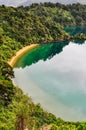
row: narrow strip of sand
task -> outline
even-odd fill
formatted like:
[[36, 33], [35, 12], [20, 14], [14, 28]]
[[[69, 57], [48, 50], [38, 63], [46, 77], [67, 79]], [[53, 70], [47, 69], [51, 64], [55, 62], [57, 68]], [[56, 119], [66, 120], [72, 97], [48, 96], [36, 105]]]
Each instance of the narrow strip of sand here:
[[15, 55], [15, 56], [12, 57], [8, 62], [8, 63], [12, 68], [14, 66], [17, 61], [23, 54], [32, 49], [38, 46], [40, 44], [31, 44], [33, 45], [29, 45], [25, 47], [24, 47], [18, 51]]

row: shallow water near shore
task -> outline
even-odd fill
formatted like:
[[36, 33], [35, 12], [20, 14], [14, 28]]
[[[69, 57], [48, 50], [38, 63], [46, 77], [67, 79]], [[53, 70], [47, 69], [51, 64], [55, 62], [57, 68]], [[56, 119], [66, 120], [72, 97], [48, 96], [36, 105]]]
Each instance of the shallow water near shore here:
[[41, 106], [46, 110], [53, 113], [58, 117], [60, 117], [65, 120], [74, 121], [81, 121], [86, 119], [86, 42], [81, 41], [79, 42], [78, 40], [78, 43], [72, 42], [65, 42], [58, 43], [46, 44], [39, 46], [35, 49], [34, 49], [30, 52], [27, 53], [20, 58], [16, 64], [14, 71], [15, 77], [14, 82], [26, 93], [30, 96], [31, 96], [34, 102], [37, 103], [41, 103]]

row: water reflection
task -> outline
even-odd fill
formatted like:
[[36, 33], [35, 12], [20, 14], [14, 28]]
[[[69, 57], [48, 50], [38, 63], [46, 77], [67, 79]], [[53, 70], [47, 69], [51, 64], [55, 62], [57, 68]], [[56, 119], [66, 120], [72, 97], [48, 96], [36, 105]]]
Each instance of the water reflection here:
[[83, 40], [73, 40], [73, 42], [79, 45], [80, 44], [84, 44], [86, 42]]
[[59, 54], [61, 51], [62, 53], [63, 48], [70, 43], [68, 42], [60, 42], [56, 43], [50, 43], [41, 45], [34, 49], [30, 52], [29, 52], [21, 57], [16, 64], [15, 67], [20, 67], [24, 68], [25, 66], [29, 66], [33, 64], [34, 63], [38, 62], [40, 60], [46, 61], [47, 59], [51, 59], [54, 55]]
[[[64, 50], [62, 49], [70, 43], [68, 42], [56, 42], [54, 43], [50, 43], [41, 45], [34, 49], [30, 52], [27, 53], [21, 57], [15, 65], [15, 67], [18, 67], [16, 68], [20, 67], [25, 68], [23, 67], [29, 66], [36, 63], [40, 60], [46, 61], [48, 59], [54, 58], [52, 57], [55, 56], [55, 55], [60, 53]], [[84, 44], [84, 41], [82, 40], [76, 40], [72, 42], [76, 43], [75, 42], [79, 44]]]
[[[16, 78], [14, 80], [16, 84], [22, 88], [24, 92], [29, 94], [32, 97], [33, 101], [37, 103], [40, 102], [43, 108], [44, 108], [50, 112], [54, 113], [57, 117], [60, 117], [66, 120], [78, 121], [85, 120], [86, 118], [86, 70], [86, 44], [75, 44], [74, 42], [70, 42], [65, 46], [59, 43], [59, 51], [56, 49], [58, 45], [58, 43], [57, 43], [53, 45], [52, 44], [40, 46], [40, 49], [42, 46], [42, 50], [42, 52], [38, 51], [38, 57], [34, 57], [34, 52], [35, 50], [31, 51], [33, 52], [32, 58], [29, 57], [28, 61], [30, 60], [32, 61], [29, 63], [34, 63], [32, 60], [37, 59], [35, 60], [36, 64], [33, 64], [24, 68], [16, 68], [14, 69], [15, 75]], [[52, 52], [56, 50], [55, 54]], [[47, 45], [48, 47], [48, 51], [47, 49]], [[43, 51], [44, 50], [46, 50], [47, 51]]]
[[[16, 64], [16, 68], [14, 68], [15, 77], [14, 81], [23, 91], [31, 96], [34, 102], [39, 103], [37, 102], [41, 103], [42, 107], [46, 110], [53, 113], [58, 117], [60, 117], [66, 120], [77, 121], [85, 120], [86, 118], [86, 40], [85, 42], [81, 40], [75, 40], [77, 41], [69, 42], [65, 42], [45, 44], [38, 47], [29, 52], [20, 58], [18, 62]], [[70, 29], [70, 32], [72, 36], [76, 33], [86, 32], [86, 28], [82, 27], [83, 28], [77, 28], [73, 30]]]
[[75, 36], [73, 35], [80, 34], [81, 33], [86, 34], [86, 26], [80, 26], [76, 27], [72, 27], [68, 28], [70, 27], [65, 28], [65, 32], [66, 30], [70, 35]]

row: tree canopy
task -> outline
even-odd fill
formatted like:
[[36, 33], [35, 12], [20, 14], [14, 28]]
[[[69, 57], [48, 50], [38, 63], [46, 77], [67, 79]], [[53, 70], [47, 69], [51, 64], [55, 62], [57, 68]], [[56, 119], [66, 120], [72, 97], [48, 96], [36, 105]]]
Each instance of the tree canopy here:
[[[34, 129], [35, 130], [39, 130], [49, 125], [51, 130], [85, 130], [86, 128], [86, 122], [75, 122], [63, 121], [62, 119], [58, 118], [57, 118], [52, 114], [45, 111], [41, 108], [40, 104], [34, 104], [31, 99], [31, 98], [26, 95], [17, 87], [13, 85], [11, 78], [14, 76], [12, 67], [8, 65], [7, 61], [21, 48], [24, 46], [34, 43], [41, 43], [60, 40], [62, 39], [64, 40], [68, 38], [70, 36], [69, 33], [64, 30], [64, 27], [84, 25], [86, 25], [86, 5], [77, 4], [69, 5], [65, 5], [57, 3], [56, 4], [52, 3], [48, 2], [50, 3], [38, 4], [32, 4], [31, 6], [27, 7], [23, 7], [23, 6], [15, 8], [13, 7], [0, 6], [0, 130], [25, 130], [23, 129], [27, 128], [30, 130]], [[77, 35], [79, 36], [75, 36], [75, 38], [79, 37], [80, 38], [86, 39], [86, 36], [82, 34]], [[42, 58], [44, 58], [45, 59], [46, 58], [42, 56]]]

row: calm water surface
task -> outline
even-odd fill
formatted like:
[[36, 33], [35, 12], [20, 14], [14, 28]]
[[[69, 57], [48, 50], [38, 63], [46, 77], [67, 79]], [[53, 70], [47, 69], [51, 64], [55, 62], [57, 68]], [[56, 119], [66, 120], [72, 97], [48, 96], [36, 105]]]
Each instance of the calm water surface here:
[[46, 110], [55, 114], [56, 116], [66, 120], [78, 121], [85, 120], [86, 118], [86, 42], [82, 41], [76, 41], [72, 42], [66, 42], [47, 44], [38, 47], [27, 53], [20, 58], [16, 64], [14, 69], [15, 77], [14, 81], [19, 87], [23, 89], [23, 91], [31, 96], [34, 102], [39, 103], [41, 103], [42, 107]]

